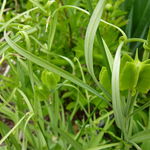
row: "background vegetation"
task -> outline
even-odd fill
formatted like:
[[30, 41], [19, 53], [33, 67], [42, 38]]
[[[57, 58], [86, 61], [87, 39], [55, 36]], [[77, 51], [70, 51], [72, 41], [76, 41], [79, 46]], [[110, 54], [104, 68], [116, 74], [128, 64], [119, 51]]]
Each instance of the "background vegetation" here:
[[150, 31], [148, 32], [150, 24], [150, 0], [44, 0], [1, 0], [0, 5], [0, 93], [0, 150], [99, 150], [103, 149], [112, 150], [137, 150], [149, 150], [150, 144], [150, 108], [149, 96], [150, 82], [150, 62], [149, 58], [150, 42]]

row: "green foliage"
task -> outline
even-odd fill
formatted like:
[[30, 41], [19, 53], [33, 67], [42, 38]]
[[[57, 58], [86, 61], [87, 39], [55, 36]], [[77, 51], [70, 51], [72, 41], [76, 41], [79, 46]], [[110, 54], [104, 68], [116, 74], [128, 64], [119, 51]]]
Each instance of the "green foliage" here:
[[[149, 100], [150, 80], [149, 39], [149, 34], [146, 40], [139, 38], [132, 38], [132, 34], [129, 35], [130, 29], [134, 30], [127, 21], [126, 17], [129, 12], [120, 8], [130, 2], [127, 0], [106, 0], [89, 0], [85, 1], [77, 0], [26, 0], [17, 0], [13, 1], [9, 0], [4, 0], [0, 2], [0, 105], [0, 149], [11, 150], [97, 150], [105, 149], [112, 150], [122, 149], [126, 150], [133, 149], [142, 149], [147, 150], [149, 143], [150, 131], [150, 104]], [[135, 59], [132, 58], [133, 54], [130, 48], [130, 42], [138, 42], [143, 42], [143, 48], [144, 54], [139, 59], [137, 53]], [[135, 32], [146, 34], [148, 23], [144, 26], [141, 22]], [[143, 16], [147, 16], [147, 10], [149, 10], [149, 5], [147, 5]], [[127, 36], [123, 30], [125, 25], [128, 26]], [[146, 5], [146, 0], [144, 0], [144, 5]], [[136, 10], [139, 15], [142, 14]]]

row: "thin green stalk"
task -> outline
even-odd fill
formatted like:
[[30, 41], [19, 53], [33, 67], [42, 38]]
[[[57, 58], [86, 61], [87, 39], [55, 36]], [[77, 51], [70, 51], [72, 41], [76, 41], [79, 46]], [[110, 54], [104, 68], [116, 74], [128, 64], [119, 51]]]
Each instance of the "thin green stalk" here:
[[146, 41], [146, 40], [139, 38], [129, 38], [125, 40], [125, 43], [136, 42], [140, 42], [145, 43]]
[[0, 12], [0, 22], [1, 22], [3, 18], [3, 14], [6, 3], [6, 0], [3, 0], [2, 6]]
[[[81, 65], [78, 59], [78, 58], [75, 57], [74, 59], [77, 61], [81, 74], [83, 82], [86, 83], [86, 82], [83, 70]], [[85, 92], [88, 103], [88, 112], [90, 115], [90, 103], [88, 91], [85, 89]]]
[[4, 137], [0, 140], [0, 146], [10, 135], [11, 134], [15, 131], [16, 131], [16, 130], [18, 127], [26, 117], [30, 115], [30, 112], [29, 112], [25, 114], [16, 124]]
[[108, 144], [100, 146], [94, 147], [96, 148], [90, 148], [86, 150], [102, 150], [107, 149], [113, 147], [119, 146], [121, 144], [119, 143], [111, 143], [113, 144]]

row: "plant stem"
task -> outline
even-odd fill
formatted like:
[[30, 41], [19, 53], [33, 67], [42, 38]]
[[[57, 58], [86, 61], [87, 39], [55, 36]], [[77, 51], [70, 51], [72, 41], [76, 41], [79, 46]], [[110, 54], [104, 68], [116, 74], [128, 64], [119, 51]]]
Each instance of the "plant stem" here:
[[140, 42], [145, 43], [146, 41], [146, 40], [139, 38], [129, 38], [125, 41], [126, 43], [133, 42]]
[[143, 61], [148, 59], [150, 54], [150, 28], [149, 30], [147, 38], [147, 41], [145, 42], [143, 47], [144, 47]]

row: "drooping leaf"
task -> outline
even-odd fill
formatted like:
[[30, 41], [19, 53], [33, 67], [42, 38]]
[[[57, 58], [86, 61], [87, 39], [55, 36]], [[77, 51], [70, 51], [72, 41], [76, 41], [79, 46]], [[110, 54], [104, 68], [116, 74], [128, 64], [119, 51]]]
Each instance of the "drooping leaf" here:
[[96, 33], [96, 32], [98, 28], [99, 24], [103, 11], [105, 5], [105, 1], [107, 0], [100, 0], [97, 5], [90, 19], [87, 29], [86, 33], [84, 46], [85, 54], [85, 59], [87, 67], [89, 72], [96, 84], [98, 84], [102, 91], [109, 97], [111, 96], [107, 93], [107, 92], [103, 87], [98, 81], [95, 75], [93, 67], [93, 46]]

